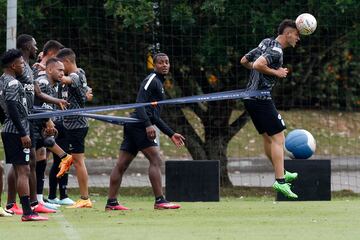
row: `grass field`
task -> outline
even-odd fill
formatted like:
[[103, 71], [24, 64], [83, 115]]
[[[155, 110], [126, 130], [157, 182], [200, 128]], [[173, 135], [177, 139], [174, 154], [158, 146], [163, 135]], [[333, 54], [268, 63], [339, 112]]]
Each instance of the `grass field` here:
[[335, 197], [332, 201], [318, 202], [274, 202], [272, 197], [223, 197], [220, 202], [211, 202], [182, 203], [182, 208], [178, 210], [153, 210], [153, 197], [132, 197], [126, 196], [122, 198], [122, 202], [132, 209], [131, 211], [109, 212], [104, 212], [105, 197], [99, 196], [91, 196], [94, 203], [94, 209], [63, 209], [58, 213], [50, 215], [50, 222], [31, 222], [21, 223], [18, 215], [10, 218], [0, 218], [0, 239], [5, 240], [29, 239], [69, 239], [142, 239], [170, 240], [185, 239], [245, 239], [249, 240], [256, 239], [278, 240], [295, 239], [324, 239], [328, 240], [351, 239], [357, 239], [360, 235], [360, 199], [355, 197]]

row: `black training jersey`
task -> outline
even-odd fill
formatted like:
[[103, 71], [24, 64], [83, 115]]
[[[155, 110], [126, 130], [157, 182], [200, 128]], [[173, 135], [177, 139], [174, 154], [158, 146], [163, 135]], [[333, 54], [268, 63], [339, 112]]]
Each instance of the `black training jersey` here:
[[[163, 86], [164, 76], [158, 73], [152, 73], [146, 77], [141, 84], [137, 97], [136, 102], [138, 103], [151, 102], [155, 102], [160, 101], [165, 99], [165, 94]], [[170, 137], [175, 133], [160, 117], [161, 110], [161, 106], [156, 105], [154, 106], [149, 106], [136, 109], [131, 115], [131, 116], [139, 119], [144, 120], [145, 127], [155, 124], [161, 131]]]
[[[78, 71], [69, 75], [72, 81], [71, 85], [66, 85], [62, 86], [61, 91], [61, 97], [69, 102], [70, 104], [68, 109], [79, 109], [85, 107], [86, 97], [86, 93], [88, 90], [87, 82], [84, 70], [80, 69]], [[64, 127], [67, 129], [75, 129], [88, 127], [88, 122], [87, 118], [79, 115], [74, 116], [64, 116]]]
[[[261, 56], [263, 56], [267, 60], [268, 66], [273, 69], [277, 69], [281, 67], [283, 63], [283, 52], [280, 43], [275, 40], [276, 39], [267, 38], [262, 40], [258, 47], [252, 50], [244, 56], [249, 62], [253, 62]], [[252, 69], [250, 73], [250, 78], [247, 87], [248, 90], [262, 90], [271, 91], [277, 81], [277, 77], [261, 73], [254, 69]]]
[[[57, 98], [58, 98], [58, 86], [57, 84], [51, 85], [49, 81], [48, 76], [45, 74], [41, 75], [39, 75], [38, 78], [35, 79], [35, 81], [38, 85], [41, 91], [42, 92], [52, 97]], [[55, 104], [51, 104], [47, 103], [40, 99], [35, 96], [34, 106], [51, 109], [55, 109]]]
[[25, 62], [25, 66], [23, 74], [17, 78], [22, 85], [26, 93], [26, 95], [27, 105], [30, 112], [32, 111], [34, 103], [34, 94], [35, 96], [34, 87], [34, 83], [33, 72], [30, 66], [27, 62]]
[[9, 115], [6, 102], [9, 101], [15, 102], [16, 108], [18, 111], [21, 124], [25, 131], [28, 136], [30, 134], [29, 123], [27, 119], [28, 113], [27, 103], [25, 90], [19, 81], [12, 76], [7, 74], [3, 74], [0, 78], [0, 104], [3, 109], [5, 113], [6, 117], [2, 130], [2, 132], [19, 134], [19, 132], [15, 126]]

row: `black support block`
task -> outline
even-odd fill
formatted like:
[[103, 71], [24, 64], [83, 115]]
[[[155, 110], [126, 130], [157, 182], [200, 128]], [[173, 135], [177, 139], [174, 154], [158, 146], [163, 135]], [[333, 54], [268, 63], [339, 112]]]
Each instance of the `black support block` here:
[[219, 201], [219, 194], [220, 174], [219, 169], [220, 163], [216, 160], [197, 160], [193, 161], [167, 161], [165, 165], [166, 181], [166, 198], [170, 201], [186, 202], [205, 201]]

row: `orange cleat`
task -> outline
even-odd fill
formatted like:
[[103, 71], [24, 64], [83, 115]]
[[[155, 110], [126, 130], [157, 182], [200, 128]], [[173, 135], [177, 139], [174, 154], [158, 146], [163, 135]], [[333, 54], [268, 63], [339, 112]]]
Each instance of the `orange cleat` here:
[[90, 199], [85, 199], [87, 200], [81, 199], [80, 199], [73, 204], [73, 205], [66, 207], [67, 208], [92, 208], [92, 203]]
[[60, 163], [59, 167], [60, 169], [57, 175], [55, 176], [58, 178], [62, 177], [64, 174], [68, 172], [70, 168], [73, 163], [73, 159], [72, 155], [68, 154], [65, 158], [64, 157]]

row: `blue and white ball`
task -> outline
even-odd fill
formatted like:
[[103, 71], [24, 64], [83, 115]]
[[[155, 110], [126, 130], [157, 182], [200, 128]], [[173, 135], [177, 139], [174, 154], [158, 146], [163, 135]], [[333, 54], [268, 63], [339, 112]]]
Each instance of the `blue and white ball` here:
[[314, 153], [316, 149], [316, 142], [314, 138], [311, 133], [303, 129], [296, 129], [292, 131], [286, 136], [285, 143], [285, 151], [288, 156], [293, 159], [307, 159], [311, 157]]

